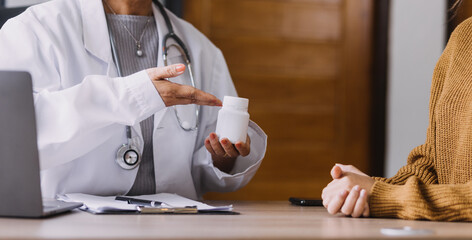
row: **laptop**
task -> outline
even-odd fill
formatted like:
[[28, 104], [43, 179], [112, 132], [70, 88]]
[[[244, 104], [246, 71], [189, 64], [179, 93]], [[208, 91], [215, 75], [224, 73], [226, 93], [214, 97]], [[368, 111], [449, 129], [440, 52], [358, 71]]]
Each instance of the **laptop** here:
[[32, 217], [36, 218], [49, 216], [65, 212], [81, 206], [81, 203], [70, 203], [54, 200], [50, 200], [46, 201], [42, 199], [40, 181], [40, 170], [38, 150], [34, 103], [32, 91], [32, 82], [31, 75], [26, 72], [22, 72], [0, 71], [0, 216], [17, 217]]

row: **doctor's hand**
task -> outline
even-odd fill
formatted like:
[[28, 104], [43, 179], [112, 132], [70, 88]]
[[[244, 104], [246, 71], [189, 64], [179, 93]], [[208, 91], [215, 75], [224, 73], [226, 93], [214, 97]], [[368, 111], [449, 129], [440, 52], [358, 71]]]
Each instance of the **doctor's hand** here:
[[230, 172], [234, 166], [235, 161], [238, 156], [247, 156], [250, 152], [250, 143], [251, 141], [248, 135], [245, 143], [239, 141], [233, 144], [226, 138], [219, 140], [218, 136], [214, 133], [212, 133], [205, 139], [205, 146], [212, 156], [213, 162], [215, 167], [222, 171], [226, 173]]
[[213, 95], [202, 91], [198, 89], [191, 86], [183, 85], [171, 82], [166, 79], [176, 77], [180, 75], [185, 72], [186, 67], [182, 64], [176, 64], [165, 67], [159, 67], [147, 69], [147, 72], [154, 85], [161, 97], [167, 107], [175, 105], [195, 104], [200, 105], [219, 106], [223, 105], [221, 101]]
[[360, 171], [355, 167], [337, 164], [332, 168], [331, 173], [333, 180], [323, 190], [322, 194], [323, 204], [330, 214], [336, 214], [340, 212], [347, 216], [358, 217], [362, 216], [367, 217], [370, 215], [369, 209], [368, 198], [371, 193], [371, 189], [375, 181], [367, 175]]

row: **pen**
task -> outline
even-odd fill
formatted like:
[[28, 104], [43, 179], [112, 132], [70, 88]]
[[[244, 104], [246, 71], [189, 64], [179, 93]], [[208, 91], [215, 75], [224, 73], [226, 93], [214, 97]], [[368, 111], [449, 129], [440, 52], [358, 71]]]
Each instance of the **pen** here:
[[154, 207], [161, 206], [162, 204], [162, 202], [149, 200], [140, 199], [128, 197], [122, 196], [118, 196], [114, 199], [116, 200], [129, 202], [128, 203], [128, 204], [132, 204], [148, 206]]

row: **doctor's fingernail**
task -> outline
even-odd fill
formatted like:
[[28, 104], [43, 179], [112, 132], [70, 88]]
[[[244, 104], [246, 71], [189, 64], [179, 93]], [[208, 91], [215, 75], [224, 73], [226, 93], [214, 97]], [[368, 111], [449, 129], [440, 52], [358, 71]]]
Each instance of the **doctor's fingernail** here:
[[180, 73], [180, 72], [184, 72], [185, 70], [185, 65], [181, 64], [180, 64], [176, 66], [175, 69], [176, 71]]

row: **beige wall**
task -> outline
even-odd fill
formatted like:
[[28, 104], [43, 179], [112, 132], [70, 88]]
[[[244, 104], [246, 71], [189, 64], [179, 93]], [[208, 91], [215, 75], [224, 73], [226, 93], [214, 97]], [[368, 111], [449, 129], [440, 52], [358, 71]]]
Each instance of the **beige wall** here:
[[389, 50], [389, 66], [387, 106], [387, 135], [386, 158], [386, 173], [387, 177], [394, 175], [406, 162], [409, 152], [416, 146], [424, 143], [428, 121], [428, 107], [431, 79], [434, 67], [445, 45], [446, 17], [446, 0], [395, 0], [391, 2], [389, 39], [390, 43]]

